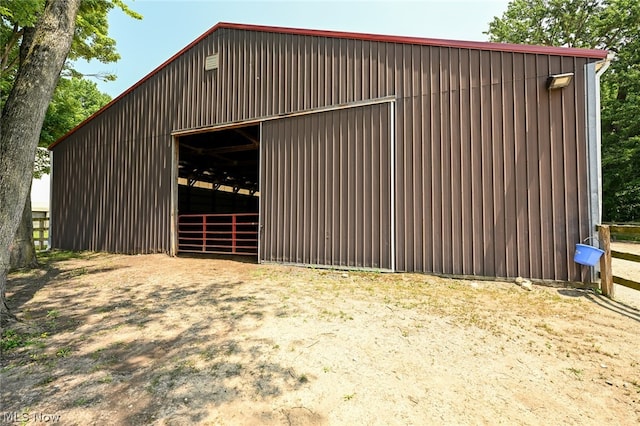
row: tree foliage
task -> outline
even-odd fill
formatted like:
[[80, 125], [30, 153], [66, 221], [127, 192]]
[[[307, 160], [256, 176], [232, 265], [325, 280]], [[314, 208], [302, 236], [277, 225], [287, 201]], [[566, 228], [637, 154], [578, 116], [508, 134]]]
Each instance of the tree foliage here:
[[[136, 19], [142, 19], [141, 15], [133, 11], [121, 0], [83, 0], [77, 16], [74, 36], [71, 49], [67, 57], [62, 73], [61, 85], [69, 86], [65, 81], [83, 76], [73, 68], [73, 60], [83, 59], [88, 61], [95, 60], [104, 63], [116, 62], [120, 57], [116, 49], [116, 42], [108, 34], [108, 13], [115, 8], [119, 8], [126, 14]], [[45, 0], [3, 0], [0, 6], [0, 108], [4, 105], [14, 83], [20, 65], [21, 51], [23, 56], [29, 37], [33, 32], [33, 28], [45, 7]], [[115, 76], [107, 74], [97, 76], [107, 80], [114, 80]]]
[[640, 33], [637, 38], [629, 44], [627, 48], [620, 52], [617, 60], [612, 66], [612, 70], [606, 72], [602, 91], [603, 97], [602, 124], [603, 200], [604, 220], [623, 222], [640, 221]]
[[[108, 14], [112, 9], [117, 8], [132, 18], [141, 19], [141, 15], [132, 10], [121, 0], [83, 0], [77, 16], [74, 37], [65, 67], [64, 73], [78, 75], [72, 67], [73, 61], [78, 59], [97, 60], [103, 63], [109, 63], [116, 62], [120, 57], [116, 49], [116, 41], [108, 35]], [[24, 38], [35, 25], [45, 6], [45, 0], [3, 0], [0, 6], [0, 40], [2, 48], [0, 64], [0, 73], [4, 76], [15, 76], [19, 63], [19, 47], [23, 44]], [[11, 79], [3, 82], [3, 93], [9, 93], [6, 89], [11, 87]], [[105, 76], [111, 79], [115, 76]]]
[[610, 68], [603, 76], [601, 84], [602, 128], [603, 215], [604, 221], [640, 221], [640, 110], [640, 3], [636, 0], [513, 0], [501, 17], [495, 17], [489, 25], [488, 35], [491, 41], [573, 47], [606, 49], [616, 54]]
[[[117, 7], [132, 18], [141, 19], [140, 15], [130, 9], [120, 0], [83, 0], [76, 19], [75, 35], [63, 71], [46, 114], [41, 134], [39, 146], [45, 148], [111, 100], [110, 97], [99, 91], [95, 83], [82, 78], [83, 76], [73, 68], [73, 61], [78, 59], [97, 60], [103, 63], [116, 62], [120, 57], [116, 49], [116, 42], [108, 34], [108, 12]], [[4, 0], [0, 9], [0, 40], [1, 44], [0, 57], [0, 110], [4, 105], [13, 85], [20, 63], [20, 50], [31, 29], [44, 9], [45, 0]], [[49, 157], [46, 151], [38, 150], [35, 159], [34, 176], [38, 177], [49, 172]], [[104, 74], [98, 77], [109, 80], [116, 79], [113, 75]]]

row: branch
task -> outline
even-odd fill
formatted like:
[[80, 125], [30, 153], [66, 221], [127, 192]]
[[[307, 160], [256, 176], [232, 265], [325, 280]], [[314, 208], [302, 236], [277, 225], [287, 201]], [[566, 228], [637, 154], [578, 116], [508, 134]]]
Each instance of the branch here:
[[23, 35], [22, 40], [20, 47], [19, 58], [20, 64], [22, 64], [28, 53], [33, 42], [34, 37], [36, 30], [34, 27], [24, 27], [22, 31], [23, 31]]
[[15, 56], [11, 61], [2, 67], [1, 72], [3, 73], [7, 70], [8, 70], [15, 65], [18, 61], [19, 57], [17, 56]]
[[12, 35], [7, 43], [0, 59], [0, 70], [4, 70], [8, 69], [7, 62], [12, 49], [23, 34], [23, 30], [18, 28], [20, 27], [16, 24], [14, 24]]
[[104, 82], [116, 80], [116, 75], [107, 72], [89, 73], [82, 73], [74, 69], [68, 67], [62, 71], [61, 75], [65, 77], [78, 78], [91, 77], [100, 80]]

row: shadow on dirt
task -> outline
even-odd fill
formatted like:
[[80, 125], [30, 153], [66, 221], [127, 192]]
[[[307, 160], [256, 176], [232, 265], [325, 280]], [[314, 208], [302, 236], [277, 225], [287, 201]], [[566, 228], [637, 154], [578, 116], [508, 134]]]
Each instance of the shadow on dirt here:
[[582, 297], [598, 305], [599, 306], [626, 317], [636, 321], [640, 322], [640, 311], [629, 305], [609, 298], [605, 296], [595, 293], [591, 290], [583, 289], [559, 289], [558, 293], [565, 296], [574, 297]]
[[66, 280], [74, 277], [91, 273], [92, 274], [105, 273], [115, 269], [111, 267], [98, 267], [90, 268], [84, 267], [72, 268], [60, 268], [64, 261], [72, 259], [77, 259], [88, 260], [92, 258], [96, 258], [98, 254], [86, 254], [78, 253], [73, 257], [65, 254], [58, 256], [53, 255], [55, 259], [60, 258], [61, 260], [50, 260], [52, 255], [42, 256], [39, 260], [39, 265], [31, 269], [14, 271], [9, 275], [9, 279], [7, 285], [7, 301], [10, 309], [15, 313], [19, 314], [23, 305], [30, 301], [38, 291], [39, 291], [45, 286], [55, 285], [56, 282]]
[[[273, 316], [277, 308], [267, 303], [258, 287], [240, 281], [216, 276], [215, 270], [197, 282], [176, 283], [173, 276], [158, 277], [151, 285], [147, 276], [128, 275], [124, 264], [108, 264], [90, 259], [79, 268], [52, 261], [30, 274], [20, 273], [9, 277], [10, 304], [39, 331], [24, 338], [16, 347], [3, 351], [0, 363], [2, 375], [1, 406], [7, 412], [35, 412], [57, 407], [65, 424], [83, 424], [90, 423], [135, 425], [150, 424], [162, 419], [167, 423], [194, 424], [204, 421], [216, 407], [236, 401], [265, 401], [305, 385], [309, 380], [308, 376], [277, 362], [278, 345], [269, 339], [250, 338], [250, 332], [260, 327], [263, 317]], [[281, 410], [259, 415], [284, 420], [288, 413]]]

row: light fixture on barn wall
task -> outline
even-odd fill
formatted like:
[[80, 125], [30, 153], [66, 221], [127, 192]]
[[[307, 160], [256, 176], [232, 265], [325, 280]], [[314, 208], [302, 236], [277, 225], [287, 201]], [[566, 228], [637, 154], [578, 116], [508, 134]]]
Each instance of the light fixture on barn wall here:
[[553, 74], [548, 77], [547, 82], [547, 89], [549, 90], [560, 89], [566, 87], [571, 83], [574, 73], [565, 73], [561, 74]]

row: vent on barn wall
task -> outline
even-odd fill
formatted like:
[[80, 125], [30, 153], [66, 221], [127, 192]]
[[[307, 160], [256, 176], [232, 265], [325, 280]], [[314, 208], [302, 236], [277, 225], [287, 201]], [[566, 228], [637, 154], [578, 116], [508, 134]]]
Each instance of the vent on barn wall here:
[[205, 62], [205, 70], [209, 71], [210, 70], [214, 70], [218, 69], [219, 63], [219, 55], [220, 54], [216, 53], [214, 54], [206, 57]]

